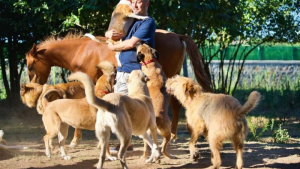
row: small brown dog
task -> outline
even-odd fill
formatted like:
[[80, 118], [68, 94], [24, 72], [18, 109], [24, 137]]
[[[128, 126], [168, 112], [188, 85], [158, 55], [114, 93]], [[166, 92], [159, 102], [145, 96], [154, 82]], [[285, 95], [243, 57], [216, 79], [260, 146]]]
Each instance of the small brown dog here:
[[[171, 96], [166, 93], [165, 83], [167, 79], [163, 71], [161, 66], [156, 59], [157, 54], [156, 50], [152, 48], [145, 44], [139, 44], [135, 47], [137, 47], [137, 57], [140, 61], [142, 65], [141, 69], [144, 74], [150, 79], [147, 82], [147, 84], [154, 108], [155, 113], [158, 132], [164, 139], [163, 140], [162, 147], [161, 151], [163, 155], [169, 158], [173, 158], [175, 157], [167, 153], [166, 149], [169, 142], [171, 138], [171, 125], [170, 120], [168, 114], [168, 108]], [[147, 147], [145, 147], [144, 152], [147, 153]]]
[[[118, 158], [119, 158], [123, 168], [127, 168], [125, 157], [125, 153], [127, 148], [130, 143], [132, 134], [142, 137], [152, 148], [152, 153], [150, 157], [146, 162], [153, 162], [159, 159], [160, 155], [157, 144], [157, 130], [154, 111], [153, 107], [146, 84], [145, 78], [141, 70], [133, 70], [129, 76], [128, 81], [128, 88], [129, 92], [128, 96], [118, 93], [112, 93], [105, 95], [102, 99], [98, 99], [94, 94], [92, 81], [85, 73], [77, 72], [69, 76], [69, 80], [78, 80], [82, 82], [86, 89], [87, 100], [91, 106], [95, 106], [98, 110], [97, 114], [96, 129], [96, 135], [99, 140], [101, 152], [97, 168], [102, 168], [105, 160], [105, 150], [107, 149], [110, 136], [110, 131], [114, 133], [120, 141], [120, 148], [118, 154]], [[147, 132], [148, 129], [150, 129], [153, 141], [153, 143]], [[61, 118], [65, 122], [69, 124], [69, 122], [65, 121], [65, 118]]]
[[195, 144], [200, 134], [204, 135], [208, 141], [212, 155], [211, 154], [211, 159], [213, 166], [210, 168], [219, 168], [221, 164], [220, 150], [222, 146], [223, 141], [229, 139], [232, 143], [237, 155], [236, 168], [240, 169], [243, 167], [242, 152], [244, 144], [244, 140], [249, 131], [245, 117], [258, 103], [260, 99], [260, 95], [257, 91], [253, 91], [250, 95], [246, 103], [242, 106], [234, 97], [223, 94], [203, 93], [202, 88], [191, 79], [189, 78], [178, 76], [175, 77], [168, 79], [166, 84], [167, 92], [175, 96], [182, 104], [186, 108], [187, 126], [188, 131], [190, 132], [191, 138], [189, 146], [191, 157], [195, 159], [195, 160], [199, 158], [199, 153], [195, 146]]

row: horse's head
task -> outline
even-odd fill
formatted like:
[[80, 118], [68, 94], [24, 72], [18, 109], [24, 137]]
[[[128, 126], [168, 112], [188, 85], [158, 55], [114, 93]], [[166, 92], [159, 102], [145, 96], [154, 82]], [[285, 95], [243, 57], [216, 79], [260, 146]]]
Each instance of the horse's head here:
[[[41, 84], [45, 84], [47, 81], [49, 73], [50, 73], [51, 67], [47, 62], [45, 57], [44, 56], [45, 49], [38, 49], [38, 48], [35, 43], [33, 46], [26, 54], [27, 65], [28, 73], [30, 80], [30, 81]], [[37, 78], [33, 79], [33, 78], [35, 74]]]

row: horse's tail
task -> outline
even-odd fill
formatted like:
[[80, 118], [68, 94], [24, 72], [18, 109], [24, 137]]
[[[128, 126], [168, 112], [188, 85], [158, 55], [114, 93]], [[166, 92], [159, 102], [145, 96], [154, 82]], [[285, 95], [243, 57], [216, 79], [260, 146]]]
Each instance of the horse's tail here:
[[88, 75], [84, 73], [79, 71], [79, 72], [72, 73], [68, 78], [70, 80], [77, 80], [83, 83], [84, 87], [85, 87], [85, 91], [87, 102], [91, 105], [97, 108], [98, 109], [103, 109], [107, 110], [109, 105], [109, 103], [103, 100], [96, 97], [94, 93], [94, 85], [91, 79]]
[[205, 71], [203, 62], [202, 61], [202, 57], [197, 46], [194, 42], [192, 38], [188, 36], [183, 35], [179, 35], [180, 40], [186, 43], [187, 48], [187, 52], [190, 58], [196, 78], [198, 82], [202, 87], [205, 92], [213, 92], [213, 89], [211, 88], [211, 84], [209, 79]]

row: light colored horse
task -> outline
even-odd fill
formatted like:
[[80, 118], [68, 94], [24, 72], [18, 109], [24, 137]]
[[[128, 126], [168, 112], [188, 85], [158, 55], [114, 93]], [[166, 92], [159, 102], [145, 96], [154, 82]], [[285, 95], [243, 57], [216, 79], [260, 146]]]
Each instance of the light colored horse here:
[[[113, 62], [116, 66], [115, 52], [108, 49], [105, 37], [102, 37], [103, 43], [96, 42], [87, 37], [73, 36], [69, 37], [68, 36], [61, 40], [58, 40], [51, 38], [42, 42], [38, 45], [34, 44], [30, 51], [26, 53], [28, 73], [31, 80], [36, 73], [36, 83], [42, 84], [46, 83], [52, 66], [60, 66], [73, 72], [80, 71], [84, 72], [89, 75], [94, 82], [95, 83], [102, 73], [100, 70], [95, 68], [100, 62], [105, 60]], [[190, 58], [196, 79], [205, 91], [211, 92], [210, 82], [206, 75], [199, 51], [197, 46], [190, 37], [173, 33], [163, 30], [156, 30], [155, 39], [155, 48], [159, 54], [158, 62], [162, 65], [162, 69], [168, 78], [180, 73], [186, 52], [187, 52]], [[171, 108], [173, 113], [171, 130], [173, 139], [176, 139], [177, 135], [177, 128], [181, 104], [172, 96], [170, 103]], [[101, 39], [101, 36], [96, 38]]]

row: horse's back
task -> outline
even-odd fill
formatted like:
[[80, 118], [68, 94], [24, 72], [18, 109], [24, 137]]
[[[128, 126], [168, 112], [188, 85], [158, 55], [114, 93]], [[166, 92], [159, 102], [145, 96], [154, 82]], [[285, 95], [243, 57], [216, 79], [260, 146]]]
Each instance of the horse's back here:
[[95, 83], [102, 74], [101, 70], [96, 68], [97, 65], [101, 62], [106, 60], [111, 62], [115, 65], [116, 61], [114, 56], [116, 52], [109, 50], [106, 43], [100, 43], [89, 39], [85, 41], [84, 42], [78, 51], [72, 62], [71, 67], [77, 69], [73, 72], [80, 71], [84, 72], [89, 75]]
[[159, 54], [159, 58], [158, 61], [162, 66], [163, 70], [167, 77], [171, 77], [175, 75], [176, 74], [180, 73], [184, 58], [183, 51], [184, 53], [184, 46], [180, 39], [178, 35], [174, 33], [166, 31], [166, 30], [157, 29], [155, 35], [155, 48]]

